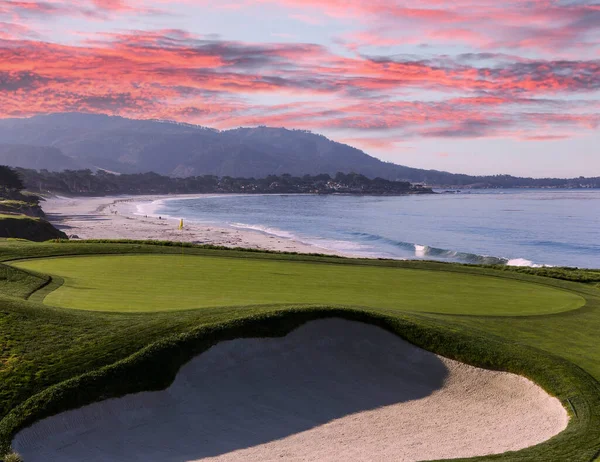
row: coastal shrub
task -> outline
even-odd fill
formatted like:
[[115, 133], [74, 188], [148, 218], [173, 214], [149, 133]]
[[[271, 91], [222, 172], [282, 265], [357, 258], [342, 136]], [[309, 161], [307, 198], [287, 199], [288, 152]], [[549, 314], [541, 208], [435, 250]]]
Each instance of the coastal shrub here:
[[49, 222], [40, 218], [23, 215], [6, 215], [0, 214], [0, 237], [9, 238], [19, 238], [41, 242], [56, 238], [67, 238], [65, 233], [57, 229]]
[[575, 282], [588, 283], [593, 283], [600, 282], [600, 271], [596, 270], [565, 267], [543, 267], [539, 268], [527, 267], [515, 267], [503, 265], [493, 265], [491, 266], [485, 266], [485, 267], [499, 270], [545, 277]]
[[4, 462], [23, 462], [23, 460], [21, 456], [18, 453], [12, 452], [4, 456], [3, 461]]

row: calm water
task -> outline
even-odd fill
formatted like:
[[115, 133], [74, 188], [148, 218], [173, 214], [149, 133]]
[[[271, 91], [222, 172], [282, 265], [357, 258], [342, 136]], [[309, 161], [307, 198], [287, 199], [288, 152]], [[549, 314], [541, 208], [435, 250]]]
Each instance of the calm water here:
[[420, 259], [433, 259], [477, 263], [505, 263], [517, 265], [550, 265], [600, 268], [600, 190], [495, 190], [456, 194], [397, 197], [318, 196], [306, 195], [234, 196], [214, 196], [158, 201], [151, 206], [155, 214], [194, 221], [255, 230], [312, 244], [324, 248], [367, 256]]

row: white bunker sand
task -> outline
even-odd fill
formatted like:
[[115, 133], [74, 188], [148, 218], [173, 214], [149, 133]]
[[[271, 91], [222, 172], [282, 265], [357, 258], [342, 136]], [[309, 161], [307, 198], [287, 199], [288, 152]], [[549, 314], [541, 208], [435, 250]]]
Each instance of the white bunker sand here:
[[13, 447], [27, 462], [136, 461], [177, 462], [205, 459], [221, 461], [329, 460], [334, 461], [409, 461], [477, 456], [516, 450], [543, 442], [566, 428], [569, 416], [558, 400], [527, 379], [516, 375], [479, 369], [426, 352], [375, 326], [338, 319], [328, 319], [309, 322], [281, 339], [244, 339], [222, 342], [191, 361], [181, 369], [174, 383], [165, 391], [140, 393], [91, 405], [46, 419], [19, 433], [13, 441]]

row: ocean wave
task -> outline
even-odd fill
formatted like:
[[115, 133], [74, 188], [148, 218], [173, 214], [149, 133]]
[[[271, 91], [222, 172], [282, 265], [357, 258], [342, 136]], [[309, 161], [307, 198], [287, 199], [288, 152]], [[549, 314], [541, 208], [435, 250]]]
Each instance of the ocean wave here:
[[373, 252], [370, 246], [366, 246], [354, 241], [330, 239], [313, 237], [301, 236], [297, 234], [271, 226], [256, 225], [241, 223], [232, 223], [228, 225], [237, 229], [251, 230], [260, 232], [266, 234], [279, 237], [318, 248], [340, 252], [348, 254], [353, 254], [365, 257], [377, 258], [383, 256], [379, 253]]
[[[229, 196], [214, 194], [215, 195], [206, 194], [204, 195], [182, 196], [168, 197], [164, 197], [154, 200], [147, 200], [133, 203], [136, 209], [133, 215], [139, 215], [153, 217], [161, 216], [165, 218], [179, 219], [183, 217], [179, 213], [181, 210], [188, 207], [187, 202], [195, 200], [227, 197]], [[194, 219], [195, 222], [200, 220]], [[232, 197], [235, 195], [231, 195], [228, 197]], [[191, 220], [193, 218], [187, 218]]]
[[432, 247], [425, 245], [414, 244], [415, 256], [419, 258], [430, 258], [443, 259], [472, 264], [495, 265], [507, 265], [511, 260], [504, 258], [457, 251]]
[[556, 241], [540, 240], [538, 241], [531, 241], [530, 243], [536, 246], [545, 247], [558, 248], [570, 251], [581, 252], [596, 252], [600, 251], [600, 244], [582, 244], [575, 242], [564, 242]]
[[542, 267], [546, 265], [537, 264], [530, 260], [523, 258], [510, 258], [491, 256], [440, 248], [390, 239], [383, 236], [373, 234], [356, 232], [351, 234], [359, 239], [370, 242], [379, 242], [399, 248], [413, 254], [415, 258], [422, 259], [448, 260], [461, 263], [485, 265], [497, 265], [537, 267]]
[[[165, 199], [149, 201], [134, 203], [136, 210], [133, 215], [144, 216], [158, 217], [160, 214], [156, 213], [159, 209], [165, 206]], [[163, 216], [168, 217], [168, 214]]]
[[387, 238], [383, 236], [373, 234], [358, 232], [351, 232], [350, 235], [358, 238], [365, 241], [372, 242], [379, 242], [410, 251], [415, 251], [415, 244], [391, 239]]
[[324, 249], [337, 252], [348, 257], [363, 258], [392, 258], [394, 256], [386, 255], [376, 249], [355, 242], [343, 240], [321, 239], [305, 239], [299, 242], [307, 244], [316, 248]]
[[298, 236], [288, 231], [282, 230], [278, 228], [260, 225], [256, 225], [241, 223], [231, 223], [230, 226], [234, 228], [252, 230], [275, 236], [298, 241]]
[[536, 264], [529, 260], [521, 258], [515, 258], [517, 259], [512, 259], [507, 261], [506, 266], [527, 267], [539, 268], [544, 267], [549, 265], [542, 265]]
[[[349, 255], [371, 258], [416, 259], [442, 260], [462, 263], [484, 265], [501, 265], [527, 267], [545, 267], [525, 258], [508, 258], [491, 256], [440, 248], [426, 245], [395, 240], [380, 235], [361, 232], [349, 232], [350, 239], [332, 239], [310, 236], [302, 236], [290, 231], [271, 226], [242, 223], [228, 223], [227, 225], [233, 228], [254, 231], [297, 242], [317, 248], [331, 250]], [[159, 209], [162, 217], [167, 219], [180, 217], [173, 215], [180, 210], [165, 210], [169, 198], [152, 201], [142, 202], [135, 204], [137, 210], [136, 215], [159, 216]], [[398, 255], [394, 252], [388, 252], [380, 248], [381, 244], [403, 250], [406, 255]], [[188, 221], [198, 221], [189, 218]]]

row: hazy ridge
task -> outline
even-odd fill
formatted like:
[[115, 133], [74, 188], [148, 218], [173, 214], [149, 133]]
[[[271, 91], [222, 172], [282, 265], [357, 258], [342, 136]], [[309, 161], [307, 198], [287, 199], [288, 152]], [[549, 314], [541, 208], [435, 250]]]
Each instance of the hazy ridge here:
[[291, 174], [297, 176], [356, 172], [371, 178], [380, 177], [389, 180], [398, 180], [431, 185], [461, 187], [600, 187], [600, 178], [554, 179], [518, 178], [506, 175], [488, 176], [473, 176], [412, 168], [381, 161], [356, 148], [307, 131], [267, 127], [244, 128], [222, 131], [194, 125], [155, 120], [138, 120], [102, 115], [74, 113], [60, 113], [21, 119], [0, 119], [0, 164], [24, 168], [53, 170], [102, 169], [118, 173], [135, 173], [152, 172], [177, 177], [207, 175], [263, 178], [269, 175]]

